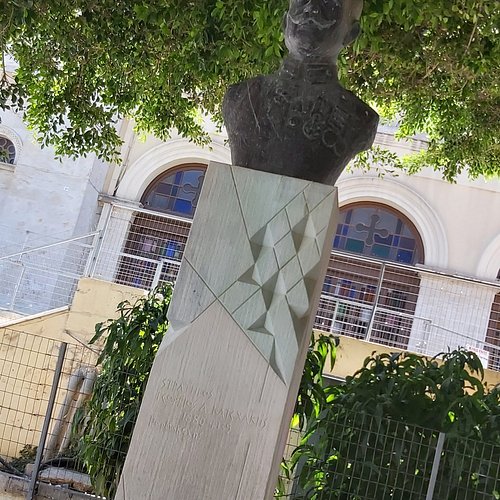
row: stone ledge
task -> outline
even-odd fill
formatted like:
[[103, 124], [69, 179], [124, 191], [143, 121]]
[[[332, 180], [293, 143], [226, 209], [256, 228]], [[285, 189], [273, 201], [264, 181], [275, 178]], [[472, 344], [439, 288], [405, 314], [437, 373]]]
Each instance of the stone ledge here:
[[[25, 477], [20, 477], [0, 472], [0, 500], [17, 500], [24, 499], [29, 487], [29, 479]], [[66, 487], [57, 486], [50, 484], [42, 483], [39, 484], [36, 500], [88, 500], [100, 498], [95, 496], [72, 490]]]

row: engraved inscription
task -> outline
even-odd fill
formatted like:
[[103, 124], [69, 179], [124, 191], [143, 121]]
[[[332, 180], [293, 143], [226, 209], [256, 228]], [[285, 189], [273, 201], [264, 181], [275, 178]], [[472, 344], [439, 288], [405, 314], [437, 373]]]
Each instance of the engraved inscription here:
[[165, 422], [160, 421], [156, 416], [150, 416], [149, 425], [162, 431], [171, 433], [181, 440], [197, 440], [202, 432], [215, 431], [228, 435], [236, 427], [243, 425], [252, 426], [257, 429], [265, 429], [267, 425], [267, 419], [255, 414], [244, 412], [221, 406], [216, 403], [216, 395], [211, 391], [203, 390], [192, 385], [167, 379], [162, 382], [159, 394], [160, 400], [167, 406], [173, 406], [181, 410], [182, 414], [179, 423]]
[[155, 416], [151, 415], [149, 419], [149, 426], [153, 427], [157, 429], [170, 432], [178, 437], [182, 440], [188, 439], [189, 440], [197, 440], [200, 435], [187, 425], [177, 425], [170, 423], [172, 422], [158, 420]]
[[[343, 138], [345, 129], [348, 125], [349, 115], [349, 110], [345, 108], [345, 102], [341, 99], [333, 100], [322, 93], [316, 95], [313, 91], [311, 96], [305, 97], [300, 93], [300, 89], [293, 87], [287, 90], [282, 86], [272, 90], [272, 97], [268, 99], [268, 105], [267, 114], [274, 130], [293, 129], [300, 127], [305, 138], [310, 141], [317, 141], [330, 150], [338, 157], [344, 154], [347, 146]], [[295, 93], [299, 96], [292, 97]]]

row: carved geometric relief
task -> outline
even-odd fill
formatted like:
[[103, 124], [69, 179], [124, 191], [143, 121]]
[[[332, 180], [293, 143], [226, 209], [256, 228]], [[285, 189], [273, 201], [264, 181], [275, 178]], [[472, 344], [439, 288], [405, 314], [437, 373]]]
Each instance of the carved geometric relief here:
[[[199, 316], [203, 309], [210, 307], [212, 297], [218, 300], [267, 361], [283, 382], [288, 385], [292, 376], [301, 337], [310, 333], [304, 332], [311, 310], [311, 300], [318, 277], [319, 267], [328, 225], [334, 206], [334, 188], [297, 179], [216, 164], [209, 168], [186, 252], [186, 276], [182, 266], [171, 306], [176, 310], [189, 296], [204, 298], [195, 304], [191, 316]], [[172, 316], [183, 325], [190, 319], [187, 314], [176, 314], [173, 310]], [[202, 215], [215, 204], [219, 205], [213, 209], [220, 217]], [[192, 238], [197, 232], [203, 236], [204, 241]], [[204, 293], [194, 291], [198, 287], [207, 287]], [[203, 224], [203, 230], [194, 231], [197, 224]], [[192, 273], [199, 275], [192, 280]], [[222, 198], [225, 202], [221, 208]]]

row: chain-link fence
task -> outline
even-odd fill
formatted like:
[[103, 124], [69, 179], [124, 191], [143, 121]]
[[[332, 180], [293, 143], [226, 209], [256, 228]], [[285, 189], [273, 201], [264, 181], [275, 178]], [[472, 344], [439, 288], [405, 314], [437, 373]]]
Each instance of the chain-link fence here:
[[[316, 460], [313, 467], [307, 460], [306, 453], [299, 461], [292, 477], [280, 476], [280, 492], [277, 497], [292, 500], [306, 499], [325, 500], [339, 499], [350, 500], [492, 500], [500, 498], [500, 445], [474, 439], [465, 439], [406, 423], [360, 413], [350, 414], [340, 413], [336, 419], [327, 423], [321, 436], [322, 446], [314, 447], [322, 453], [313, 455]], [[288, 449], [288, 458], [300, 443], [300, 434], [296, 431], [291, 431]]]
[[0, 332], [0, 469], [9, 473], [31, 478], [30, 495], [34, 495], [37, 479], [57, 484], [65, 484], [84, 491], [92, 491], [81, 460], [78, 455], [75, 429], [79, 410], [90, 396], [96, 375], [95, 365], [97, 353], [82, 345], [75, 345], [4, 328]]
[[[341, 413], [335, 421], [329, 422], [323, 437], [325, 454], [317, 478], [324, 486], [316, 500], [336, 499], [353, 500], [498, 500], [500, 492], [500, 445], [486, 441], [458, 438], [406, 423], [360, 413], [352, 414]], [[60, 484], [86, 492], [93, 492], [83, 461], [81, 443], [86, 414], [82, 409], [92, 392], [97, 374], [95, 366], [98, 353], [83, 345], [75, 345], [8, 329], [0, 329], [0, 470], [32, 479], [27, 498], [34, 498], [38, 481]], [[108, 435], [90, 450], [102, 469], [94, 478], [117, 481], [127, 451], [134, 419], [128, 419], [125, 411], [107, 423], [99, 422]], [[303, 485], [296, 474], [291, 478], [281, 478], [282, 498], [294, 499], [309, 498], [311, 484]], [[302, 440], [299, 432], [291, 431], [285, 455], [288, 459]], [[308, 466], [303, 460], [298, 463], [298, 473]]]

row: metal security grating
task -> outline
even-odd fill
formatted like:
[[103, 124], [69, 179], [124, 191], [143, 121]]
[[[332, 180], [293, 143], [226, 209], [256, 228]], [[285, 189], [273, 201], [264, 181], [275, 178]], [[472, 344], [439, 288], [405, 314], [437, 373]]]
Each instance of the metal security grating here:
[[492, 283], [486, 283], [430, 271], [422, 268], [399, 265], [337, 252], [332, 252], [315, 323], [315, 327], [319, 330], [352, 337], [400, 349], [428, 355], [435, 355], [449, 348], [465, 347], [476, 352], [482, 360], [485, 367], [500, 371], [500, 287]]
[[[38, 446], [43, 421], [46, 411], [61, 342], [23, 332], [2, 328], [0, 332], [0, 455], [4, 458], [18, 457], [21, 449], [27, 446]], [[68, 345], [65, 354], [60, 377], [58, 398], [56, 399], [53, 423], [49, 432], [49, 436], [61, 428], [56, 415], [60, 414], [63, 419], [74, 413], [75, 405], [83, 403], [79, 400], [82, 393], [81, 388], [75, 379], [78, 373], [86, 374], [83, 378], [95, 378], [95, 362], [98, 355], [86, 347], [76, 345]], [[68, 390], [72, 391], [70, 399], [66, 397]], [[64, 411], [60, 411], [67, 399]], [[86, 390], [86, 396], [90, 396], [90, 391]], [[64, 441], [62, 434], [60, 442]]]
[[[500, 284], [482, 282], [432, 271], [419, 266], [409, 266], [336, 251], [332, 251], [315, 322], [315, 329], [422, 354], [435, 355], [450, 348], [464, 347], [476, 351], [485, 366], [500, 371]], [[107, 205], [108, 214], [96, 260], [92, 263], [94, 277], [149, 290], [162, 282], [175, 282], [191, 226], [191, 220], [155, 212], [116, 205]]]
[[109, 214], [109, 218], [96, 261], [94, 265], [93, 276], [126, 285], [149, 290], [164, 282], [172, 282], [176, 280], [191, 225], [190, 220], [143, 210], [131, 210], [114, 205]]
[[[97, 353], [82, 345], [73, 345], [18, 331], [2, 328], [0, 332], [0, 470], [17, 475], [29, 477], [33, 468], [37, 471], [32, 476], [32, 487], [39, 471], [41, 480], [74, 486], [75, 477], [82, 478], [86, 491], [91, 491], [92, 487], [84, 473], [85, 469], [78, 453], [78, 442], [75, 438], [75, 417], [92, 393], [93, 384], [97, 374], [96, 367]], [[80, 489], [82, 481], [78, 481]]]
[[457, 500], [487, 500], [500, 498], [500, 445], [472, 439], [447, 438], [444, 443], [434, 496], [435, 499]]
[[86, 274], [88, 260], [93, 249], [98, 232], [94, 232], [85, 235], [29, 248], [5, 255], [0, 257], [0, 279], [2, 283], [0, 290], [0, 309], [23, 314], [34, 314], [60, 307], [67, 306], [71, 301], [77, 286], [78, 280]]

